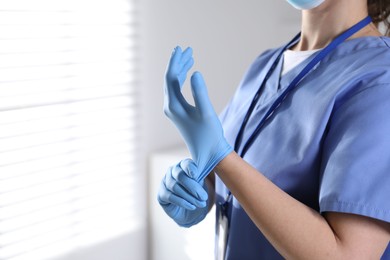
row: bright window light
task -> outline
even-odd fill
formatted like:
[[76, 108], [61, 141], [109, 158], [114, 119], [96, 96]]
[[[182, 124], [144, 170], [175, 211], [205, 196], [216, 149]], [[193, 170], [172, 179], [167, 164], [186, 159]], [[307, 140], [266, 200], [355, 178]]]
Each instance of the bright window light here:
[[144, 221], [138, 212], [140, 202], [133, 199], [139, 188], [137, 158], [139, 136], [137, 91], [135, 87], [136, 32], [135, 5], [132, 0], [14, 0], [1, 2], [0, 8], [0, 260], [39, 260], [57, 257], [75, 250], [114, 238], [137, 228]]

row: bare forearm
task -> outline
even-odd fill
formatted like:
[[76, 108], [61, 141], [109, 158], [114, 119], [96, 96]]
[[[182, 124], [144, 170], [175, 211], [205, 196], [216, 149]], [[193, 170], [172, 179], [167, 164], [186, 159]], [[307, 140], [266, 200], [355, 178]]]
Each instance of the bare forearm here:
[[235, 153], [231, 153], [215, 168], [216, 172], [225, 184], [229, 188], [256, 225], [273, 245], [285, 258], [292, 259], [339, 259], [343, 257], [343, 249], [339, 242], [337, 237], [324, 217], [317, 212], [291, 197], [280, 189], [255, 169], [248, 164]]

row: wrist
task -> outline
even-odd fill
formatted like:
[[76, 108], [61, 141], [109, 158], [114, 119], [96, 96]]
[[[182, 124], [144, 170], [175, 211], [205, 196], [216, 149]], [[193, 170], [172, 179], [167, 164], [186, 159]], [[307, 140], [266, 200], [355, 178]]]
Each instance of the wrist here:
[[214, 169], [215, 171], [218, 175], [222, 172], [228, 167], [230, 167], [232, 166], [229, 166], [231, 161], [235, 159], [234, 158], [238, 156], [238, 154], [234, 151], [232, 151], [226, 156], [216, 165]]
[[201, 169], [201, 173], [199, 178], [198, 181], [203, 180], [207, 177], [209, 173], [213, 171], [217, 164], [221, 161], [233, 151], [233, 148], [225, 141], [227, 140], [220, 140], [213, 148], [206, 152], [202, 153], [197, 156], [195, 161], [200, 169]]

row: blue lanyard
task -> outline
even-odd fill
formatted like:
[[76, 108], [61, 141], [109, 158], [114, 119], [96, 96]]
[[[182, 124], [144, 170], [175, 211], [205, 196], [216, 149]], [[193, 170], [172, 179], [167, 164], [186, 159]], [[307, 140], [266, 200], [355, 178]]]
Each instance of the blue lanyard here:
[[[276, 100], [261, 119], [256, 128], [252, 134], [244, 145], [240, 155], [243, 158], [256, 139], [268, 119], [273, 115], [275, 111], [283, 102], [287, 96], [312, 69], [331, 52], [339, 45], [354, 34], [366, 26], [372, 21], [370, 16], [367, 17], [353, 26], [336, 38], [327, 46], [315, 56], [295, 78], [280, 96]], [[260, 87], [256, 93], [246, 114], [235, 141], [234, 151], [238, 152], [241, 145], [245, 128], [254, 109], [268, 80], [271, 76], [286, 49], [290, 47], [290, 45], [299, 39], [301, 34], [300, 33], [292, 39], [280, 52], [267, 73]]]

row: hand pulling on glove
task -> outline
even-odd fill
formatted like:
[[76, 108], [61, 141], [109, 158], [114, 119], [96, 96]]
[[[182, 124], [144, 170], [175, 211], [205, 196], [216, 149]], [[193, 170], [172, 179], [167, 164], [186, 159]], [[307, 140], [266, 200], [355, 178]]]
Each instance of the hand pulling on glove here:
[[185, 159], [175, 166], [169, 168], [161, 183], [158, 195], [158, 201], [168, 215], [178, 224], [183, 227], [189, 227], [198, 223], [204, 219], [208, 212], [207, 202], [208, 198], [207, 189], [203, 181], [199, 182], [195, 180], [198, 178], [199, 172], [193, 161], [189, 159]]

